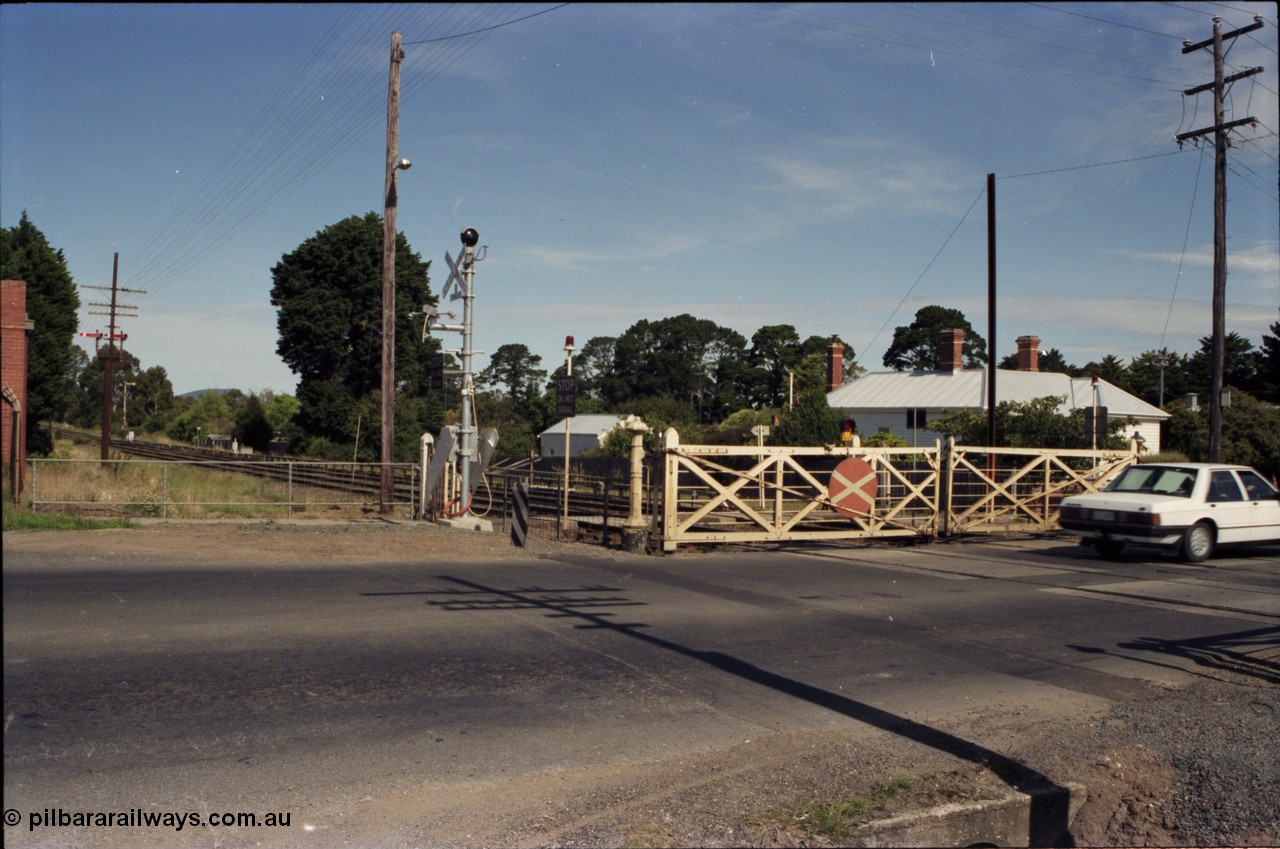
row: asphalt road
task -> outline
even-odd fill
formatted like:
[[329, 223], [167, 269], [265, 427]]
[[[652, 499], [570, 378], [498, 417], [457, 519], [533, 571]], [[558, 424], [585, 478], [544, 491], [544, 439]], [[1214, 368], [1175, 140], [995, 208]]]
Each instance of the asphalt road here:
[[[3, 568], [6, 819], [15, 810], [21, 822], [5, 828], [5, 845], [360, 845], [381, 835], [433, 843], [427, 819], [495, 782], [657, 762], [799, 732], [872, 736], [957, 759], [1006, 758], [1017, 783], [1019, 735], [1093, 715], [1156, 684], [1177, 684], [1210, 667], [1274, 666], [1280, 642], [1280, 547], [1259, 548], [1196, 566], [1154, 558], [1104, 562], [1064, 539], [911, 547], [819, 547], [785, 552], [748, 550], [648, 559], [605, 552], [476, 561], [279, 566], [185, 562], [181, 550], [163, 558], [72, 558], [6, 551]], [[59, 812], [134, 812], [289, 813], [289, 828], [81, 828], [56, 823]], [[30, 829], [31, 813], [55, 824]], [[448, 841], [467, 842], [455, 822]]]

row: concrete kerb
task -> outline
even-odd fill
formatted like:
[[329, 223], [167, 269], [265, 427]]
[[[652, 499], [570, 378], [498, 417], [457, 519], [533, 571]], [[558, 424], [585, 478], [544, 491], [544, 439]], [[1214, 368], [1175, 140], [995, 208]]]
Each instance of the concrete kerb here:
[[957, 847], [988, 846], [1005, 847], [1069, 845], [1068, 834], [1045, 834], [1042, 825], [1032, 821], [1032, 807], [1066, 807], [1065, 823], [1068, 829], [1087, 798], [1087, 790], [1084, 785], [1068, 781], [1064, 787], [1050, 787], [1029, 793], [1016, 792], [1002, 799], [947, 804], [863, 824], [849, 835], [853, 844], [871, 847]]

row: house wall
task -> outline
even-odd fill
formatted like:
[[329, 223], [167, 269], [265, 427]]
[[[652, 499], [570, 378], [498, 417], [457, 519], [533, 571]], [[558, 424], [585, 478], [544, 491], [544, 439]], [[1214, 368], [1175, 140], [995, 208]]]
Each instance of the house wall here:
[[[857, 415], [852, 415], [847, 410], [842, 412], [842, 416], [854, 419], [857, 428], [857, 432], [863, 440], [885, 428], [888, 432], [904, 438], [908, 445], [914, 447], [925, 447], [933, 445], [935, 441], [943, 439], [942, 435], [929, 430], [907, 428], [906, 409], [873, 412], [863, 411]], [[942, 410], [927, 410], [926, 420], [942, 416]]]
[[[540, 437], [540, 456], [547, 457], [564, 457], [565, 442], [563, 433]], [[600, 447], [600, 437], [595, 434], [571, 434], [570, 439], [570, 457], [577, 457], [584, 451]]]
[[[0, 373], [0, 383], [15, 394], [21, 405], [24, 420], [27, 407], [27, 320], [25, 303], [26, 285], [24, 281], [4, 280], [0, 282]], [[20, 437], [22, 424], [21, 419], [15, 433], [13, 407], [6, 401], [0, 403], [0, 450], [6, 467], [16, 456], [19, 472], [18, 487], [22, 488], [25, 475], [25, 440]]]

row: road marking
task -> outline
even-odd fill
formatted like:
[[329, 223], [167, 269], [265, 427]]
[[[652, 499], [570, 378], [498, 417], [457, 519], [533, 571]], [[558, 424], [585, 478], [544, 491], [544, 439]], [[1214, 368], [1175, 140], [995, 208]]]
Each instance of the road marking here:
[[1090, 585], [1078, 588], [1055, 587], [1043, 588], [1044, 592], [1148, 607], [1270, 624], [1280, 621], [1280, 608], [1273, 597], [1236, 589], [1232, 590], [1219, 586], [1198, 584], [1181, 581], [1158, 581], [1152, 580]]

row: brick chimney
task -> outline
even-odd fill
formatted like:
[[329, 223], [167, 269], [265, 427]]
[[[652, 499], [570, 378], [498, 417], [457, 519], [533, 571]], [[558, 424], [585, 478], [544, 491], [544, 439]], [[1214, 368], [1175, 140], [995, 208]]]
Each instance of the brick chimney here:
[[827, 391], [830, 392], [842, 387], [844, 375], [843, 360], [844, 346], [837, 337], [833, 337], [827, 351]]
[[1017, 337], [1017, 371], [1038, 372], [1038, 362], [1039, 356], [1038, 347], [1041, 341], [1038, 337], [1029, 335]]
[[964, 331], [958, 328], [941, 330], [941, 342], [939, 352], [939, 370], [953, 372], [963, 369], [963, 353]]

